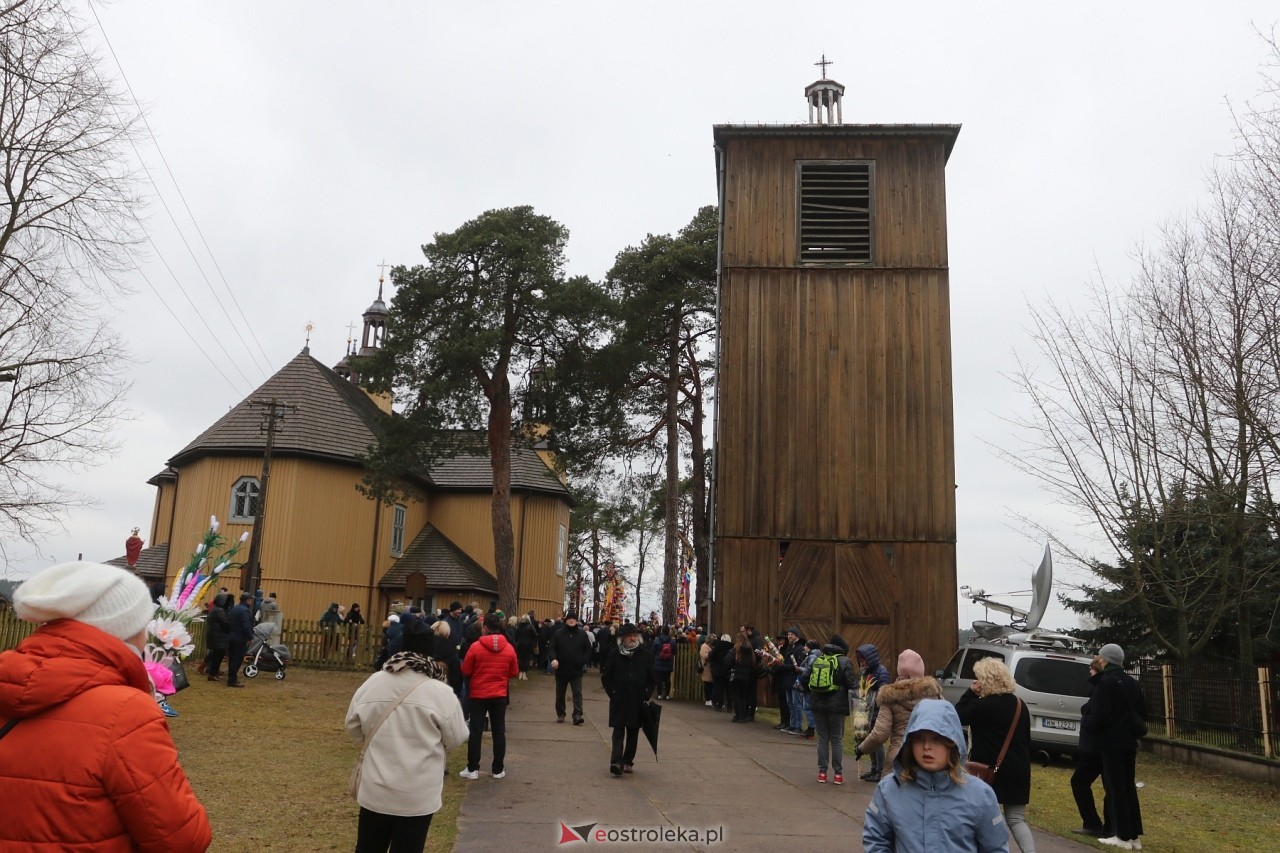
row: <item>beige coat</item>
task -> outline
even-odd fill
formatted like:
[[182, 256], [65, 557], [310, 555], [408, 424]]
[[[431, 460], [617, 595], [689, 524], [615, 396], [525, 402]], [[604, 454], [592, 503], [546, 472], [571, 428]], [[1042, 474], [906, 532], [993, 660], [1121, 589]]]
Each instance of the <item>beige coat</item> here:
[[880, 689], [878, 695], [878, 712], [873, 729], [858, 746], [859, 753], [867, 754], [888, 741], [888, 747], [884, 769], [885, 774], [893, 773], [892, 765], [903, 741], [910, 716], [916, 705], [922, 699], [942, 699], [943, 695], [937, 680], [932, 675], [918, 678], [894, 682]]
[[365, 752], [357, 800], [362, 807], [384, 815], [417, 816], [435, 813], [441, 807], [446, 751], [467, 741], [469, 734], [458, 699], [447, 684], [406, 668], [396, 673], [381, 671], [372, 675], [353, 695], [346, 717], [346, 729], [357, 744], [362, 745], [389, 705], [407, 690], [412, 691], [374, 734]]
[[705, 683], [712, 683], [714, 680], [710, 663], [709, 658], [712, 648], [710, 642], [704, 642], [699, 649], [699, 659], [702, 664], [702, 671], [700, 674], [701, 681]]

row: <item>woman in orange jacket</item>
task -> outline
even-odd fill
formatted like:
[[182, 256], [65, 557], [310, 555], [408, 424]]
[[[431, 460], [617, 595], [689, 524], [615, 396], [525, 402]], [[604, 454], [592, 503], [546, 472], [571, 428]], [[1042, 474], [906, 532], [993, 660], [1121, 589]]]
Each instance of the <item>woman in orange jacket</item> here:
[[14, 650], [0, 654], [0, 802], [22, 803], [22, 808], [7, 809], [0, 825], [0, 849], [126, 851], [205, 851], [212, 839], [208, 820], [182, 769], [163, 714], [156, 704], [141, 655], [154, 606], [144, 582], [124, 569], [77, 561], [51, 567], [26, 580], [14, 593], [13, 606], [19, 618], [43, 624]]

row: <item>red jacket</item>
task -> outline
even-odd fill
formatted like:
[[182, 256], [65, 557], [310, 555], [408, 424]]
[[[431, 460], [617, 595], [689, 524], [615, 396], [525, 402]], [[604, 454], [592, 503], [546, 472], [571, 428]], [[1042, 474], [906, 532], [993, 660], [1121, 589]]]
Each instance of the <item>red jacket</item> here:
[[471, 644], [462, 665], [462, 673], [469, 681], [468, 696], [477, 699], [501, 698], [508, 696], [508, 680], [517, 676], [519, 672], [517, 657], [514, 650], [502, 633], [484, 634]]
[[21, 719], [0, 742], [0, 803], [22, 803], [20, 808], [6, 808], [0, 824], [0, 850], [53, 851], [80, 849], [104, 853], [124, 851], [204, 851], [212, 841], [209, 822], [183, 771], [164, 717], [153, 697], [149, 679], [138, 655], [119, 640], [83, 623], [62, 619], [45, 624], [13, 650], [0, 654], [0, 725], [14, 718]]

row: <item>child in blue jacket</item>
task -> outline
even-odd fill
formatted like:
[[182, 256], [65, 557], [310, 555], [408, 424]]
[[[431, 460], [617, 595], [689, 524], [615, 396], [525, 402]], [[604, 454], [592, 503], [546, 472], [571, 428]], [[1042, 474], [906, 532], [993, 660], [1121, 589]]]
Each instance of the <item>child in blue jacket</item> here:
[[918, 703], [910, 718], [904, 742], [894, 762], [894, 773], [881, 780], [865, 815], [862, 841], [866, 853], [1008, 853], [1008, 833], [997, 798], [990, 786], [964, 771], [965, 739], [957, 713], [949, 701], [925, 698]]

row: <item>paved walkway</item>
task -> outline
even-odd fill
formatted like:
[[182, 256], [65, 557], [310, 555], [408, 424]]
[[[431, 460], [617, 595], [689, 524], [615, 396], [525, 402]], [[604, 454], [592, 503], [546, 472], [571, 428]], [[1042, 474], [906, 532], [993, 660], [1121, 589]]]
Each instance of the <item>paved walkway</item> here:
[[[490, 741], [486, 738], [479, 780], [472, 781], [460, 812], [455, 851], [575, 849], [581, 842], [561, 843], [566, 827], [581, 827], [596, 845], [596, 832], [632, 828], [662, 828], [673, 836], [677, 830], [723, 830], [722, 842], [637, 839], [633, 849], [776, 851], [838, 844], [859, 850], [862, 819], [874, 786], [856, 778], [870, 766], [865, 758], [857, 769], [846, 759], [847, 782], [842, 786], [817, 783], [814, 742], [774, 732], [766, 723], [730, 724], [730, 713], [717, 713], [697, 702], [665, 701], [657, 761], [642, 736], [634, 775], [615, 777], [608, 772], [611, 730], [607, 727], [607, 700], [594, 670], [584, 677], [585, 726], [555, 723], [553, 678], [532, 671], [528, 682], [515, 681], [508, 716], [507, 777], [496, 781], [487, 773], [491, 760]], [[1036, 830], [1038, 853], [1059, 853], [1096, 849]]]

